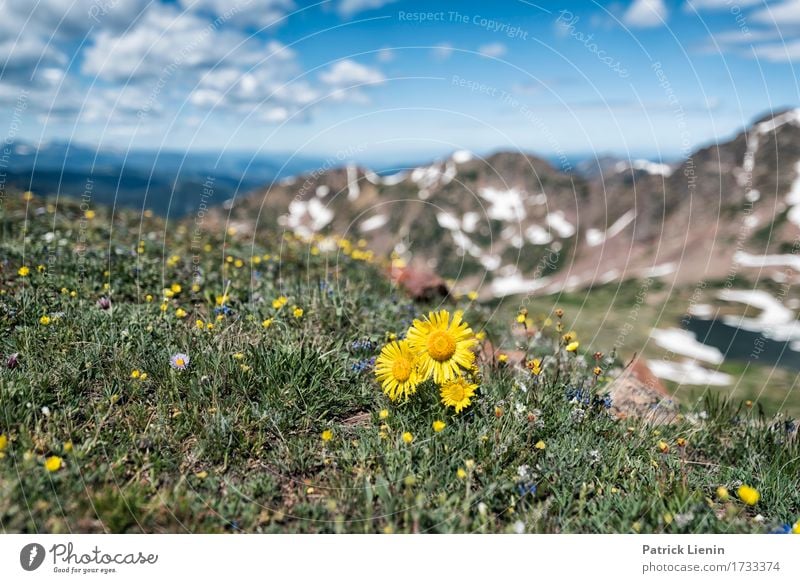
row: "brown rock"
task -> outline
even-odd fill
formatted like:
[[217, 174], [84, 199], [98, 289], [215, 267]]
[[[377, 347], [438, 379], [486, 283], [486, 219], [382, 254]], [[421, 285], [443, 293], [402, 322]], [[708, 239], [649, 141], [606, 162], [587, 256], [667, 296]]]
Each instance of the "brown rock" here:
[[651, 371], [644, 361], [636, 359], [607, 387], [612, 398], [612, 411], [620, 417], [634, 416], [642, 419], [652, 424], [667, 424], [672, 422], [678, 413], [678, 408], [675, 401], [657, 377]]
[[449, 294], [449, 290], [445, 281], [439, 276], [429, 269], [417, 265], [398, 268], [392, 268], [391, 277], [394, 282], [408, 293], [410, 297], [417, 301], [429, 301], [446, 298]]

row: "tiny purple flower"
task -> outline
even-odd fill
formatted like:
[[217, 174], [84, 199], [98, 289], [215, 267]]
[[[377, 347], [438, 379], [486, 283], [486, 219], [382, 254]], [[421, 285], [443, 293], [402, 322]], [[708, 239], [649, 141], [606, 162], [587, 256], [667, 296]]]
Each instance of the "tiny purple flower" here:
[[181, 353], [176, 353], [170, 357], [170, 366], [175, 370], [183, 371], [187, 368], [190, 362], [190, 358], [187, 354]]

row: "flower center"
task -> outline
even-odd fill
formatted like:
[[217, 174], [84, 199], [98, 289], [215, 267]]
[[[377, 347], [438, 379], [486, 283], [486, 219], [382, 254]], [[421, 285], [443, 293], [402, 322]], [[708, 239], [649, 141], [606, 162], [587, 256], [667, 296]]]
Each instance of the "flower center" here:
[[448, 389], [451, 399], [455, 402], [460, 402], [464, 400], [465, 396], [465, 392], [463, 383], [459, 382], [451, 383]]
[[435, 360], [441, 362], [450, 359], [454, 354], [456, 350], [456, 345], [454, 340], [451, 335], [443, 331], [434, 331], [429, 337], [427, 345], [430, 356]]
[[176, 360], [176, 364], [179, 368], [180, 367], [184, 366], [185, 362], [183, 358], [177, 358]]
[[404, 382], [410, 378], [412, 370], [412, 362], [404, 358], [399, 358], [392, 364], [392, 374], [397, 381]]

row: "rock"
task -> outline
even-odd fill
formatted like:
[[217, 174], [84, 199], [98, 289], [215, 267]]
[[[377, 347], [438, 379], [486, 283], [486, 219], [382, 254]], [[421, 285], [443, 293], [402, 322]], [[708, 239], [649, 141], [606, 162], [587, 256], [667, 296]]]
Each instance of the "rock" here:
[[612, 412], [623, 418], [631, 416], [641, 418], [649, 423], [657, 425], [671, 423], [678, 414], [678, 405], [664, 386], [643, 361], [636, 359], [607, 387], [612, 398]]
[[402, 268], [393, 267], [391, 273], [392, 280], [409, 294], [415, 301], [431, 301], [448, 297], [449, 290], [445, 281], [439, 276], [429, 269], [419, 266], [407, 266]]

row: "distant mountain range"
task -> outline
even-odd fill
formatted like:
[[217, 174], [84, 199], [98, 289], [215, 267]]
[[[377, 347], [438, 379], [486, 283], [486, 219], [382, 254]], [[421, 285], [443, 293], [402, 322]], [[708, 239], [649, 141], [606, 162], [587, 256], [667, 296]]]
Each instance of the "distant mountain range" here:
[[565, 172], [541, 158], [516, 152], [498, 152], [484, 159], [464, 150], [428, 164], [382, 175], [354, 164], [284, 180], [240, 198], [230, 207], [216, 213], [220, 221], [232, 220], [242, 230], [285, 229], [306, 236], [331, 233], [366, 239], [372, 249], [411, 261], [423, 262], [447, 278], [457, 279], [462, 286], [496, 297], [529, 292], [553, 293], [636, 278], [651, 278], [675, 285], [750, 275], [783, 278], [788, 267], [800, 265], [800, 259], [791, 252], [800, 233], [800, 109], [765, 116], [732, 140], [700, 149], [676, 165], [605, 157], [580, 162]]
[[138, 208], [148, 208], [161, 215], [180, 216], [196, 211], [205, 182], [213, 181], [213, 198], [207, 204], [221, 204], [228, 199], [279, 178], [313, 170], [322, 164], [321, 160], [311, 158], [236, 152], [213, 153], [148, 150], [98, 150], [74, 143], [50, 142], [36, 146], [23, 142], [8, 144], [9, 152], [0, 168], [6, 175], [6, 184], [21, 190], [31, 190], [46, 196], [61, 195], [75, 197], [91, 192], [94, 202]]

